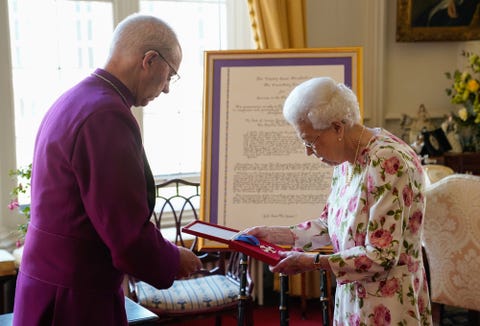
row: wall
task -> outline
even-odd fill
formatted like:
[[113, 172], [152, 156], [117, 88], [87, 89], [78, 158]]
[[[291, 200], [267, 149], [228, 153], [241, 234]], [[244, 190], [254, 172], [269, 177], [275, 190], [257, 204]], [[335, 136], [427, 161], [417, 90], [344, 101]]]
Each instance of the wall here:
[[307, 0], [307, 34], [309, 47], [363, 46], [364, 50], [364, 109], [366, 124], [382, 126], [396, 132], [399, 128], [398, 124], [402, 113], [415, 117], [420, 104], [424, 104], [431, 117], [441, 118], [450, 112], [456, 110], [443, 90], [451, 84], [444, 76], [444, 72], [451, 71], [465, 63], [460, 54], [463, 49], [479, 51], [480, 41], [464, 42], [396, 42], [396, 0]]

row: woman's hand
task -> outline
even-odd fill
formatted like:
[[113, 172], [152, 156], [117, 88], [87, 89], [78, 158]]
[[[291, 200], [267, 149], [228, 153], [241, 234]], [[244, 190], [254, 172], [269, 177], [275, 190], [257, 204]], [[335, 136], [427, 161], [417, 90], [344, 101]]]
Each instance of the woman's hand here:
[[256, 226], [244, 230], [243, 233], [255, 236], [257, 238], [273, 244], [282, 245], [288, 245], [290, 246], [294, 244], [294, 236], [289, 227], [285, 226]]
[[280, 273], [288, 275], [306, 272], [312, 270], [317, 269], [313, 263], [314, 259], [314, 255], [306, 253], [293, 251], [287, 251], [285, 252], [279, 252], [279, 255], [283, 258], [277, 265], [273, 266], [269, 266], [270, 271], [276, 273]]
[[269, 233], [268, 231], [270, 227], [266, 226], [253, 226], [255, 227], [248, 228], [242, 231], [242, 233], [247, 234], [254, 236], [259, 239], [261, 239], [268, 242], [272, 242], [270, 241], [269, 240]]

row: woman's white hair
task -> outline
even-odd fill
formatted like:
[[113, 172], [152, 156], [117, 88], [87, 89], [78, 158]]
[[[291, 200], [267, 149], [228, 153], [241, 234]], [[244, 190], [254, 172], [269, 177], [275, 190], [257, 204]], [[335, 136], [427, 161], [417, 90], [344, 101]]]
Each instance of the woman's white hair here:
[[353, 91], [342, 83], [338, 83], [330, 77], [318, 77], [305, 81], [294, 88], [285, 100], [283, 108], [283, 115], [289, 124], [296, 126], [304, 122], [308, 119], [315, 130], [322, 130], [327, 128], [335, 121], [340, 121], [351, 127], [355, 123], [360, 122], [360, 115], [359, 104], [356, 96]]

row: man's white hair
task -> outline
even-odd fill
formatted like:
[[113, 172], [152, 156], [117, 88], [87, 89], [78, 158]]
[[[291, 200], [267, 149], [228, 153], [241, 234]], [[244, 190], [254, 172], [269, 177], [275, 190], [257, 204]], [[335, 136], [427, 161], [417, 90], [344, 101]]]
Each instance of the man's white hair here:
[[164, 55], [169, 55], [168, 51], [180, 46], [176, 35], [173, 29], [164, 21], [157, 17], [135, 13], [129, 16], [119, 23], [115, 29], [113, 35], [110, 50], [110, 56], [115, 52], [120, 52], [124, 54], [137, 55], [152, 49], [163, 52]]

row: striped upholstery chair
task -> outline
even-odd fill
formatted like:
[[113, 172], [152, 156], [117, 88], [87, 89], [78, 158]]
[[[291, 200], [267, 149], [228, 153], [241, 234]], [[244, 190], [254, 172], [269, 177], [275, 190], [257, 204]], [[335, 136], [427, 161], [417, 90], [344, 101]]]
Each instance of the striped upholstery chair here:
[[[163, 323], [215, 316], [217, 325], [221, 325], [222, 315], [230, 314], [240, 318], [240, 324], [253, 325], [253, 302], [251, 296], [253, 286], [248, 269], [249, 258], [236, 252], [222, 251], [205, 253], [196, 252], [204, 264], [204, 269], [187, 278], [176, 280], [170, 288], [161, 290], [141, 281], [133, 279], [129, 279], [130, 297], [143, 306], [158, 315]], [[152, 218], [157, 227], [161, 228], [163, 233], [168, 234], [167, 229], [174, 230], [171, 238], [177, 245], [181, 245], [195, 251], [197, 238], [185, 238], [189, 235], [181, 233], [181, 227], [197, 217], [197, 211], [200, 195], [200, 184], [178, 179], [174, 179], [157, 185], [156, 207]], [[238, 311], [244, 312], [238, 316]]]

